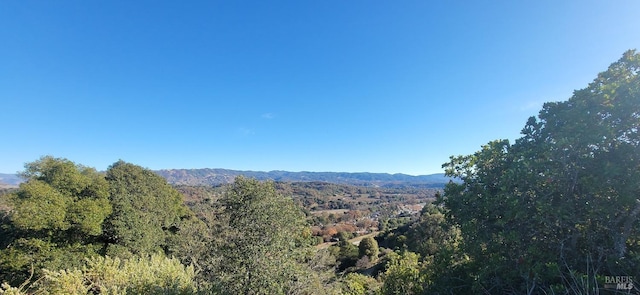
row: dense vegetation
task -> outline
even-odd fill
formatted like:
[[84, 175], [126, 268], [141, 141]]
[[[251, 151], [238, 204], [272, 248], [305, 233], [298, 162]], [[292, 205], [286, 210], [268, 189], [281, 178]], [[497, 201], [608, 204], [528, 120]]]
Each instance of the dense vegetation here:
[[462, 235], [461, 249], [470, 259], [461, 267], [472, 280], [467, 283], [472, 292], [511, 293], [562, 293], [566, 292], [597, 293], [606, 281], [605, 276], [624, 276], [640, 278], [640, 228], [638, 220], [640, 208], [640, 55], [632, 51], [628, 51], [584, 89], [577, 90], [568, 101], [546, 103], [537, 118], [531, 117], [522, 131], [523, 136], [513, 144], [503, 140], [491, 142], [473, 155], [454, 157], [444, 166], [448, 175], [462, 179], [464, 183], [447, 185], [443, 202], [448, 220], [460, 228]]
[[[433, 199], [436, 193], [443, 188], [424, 188], [407, 186], [399, 187], [367, 187], [314, 181], [310, 182], [279, 182], [274, 182], [276, 191], [281, 194], [292, 197], [294, 201], [308, 211], [317, 211], [341, 209], [350, 210], [386, 210], [381, 207], [395, 207], [405, 205], [413, 205], [423, 203]], [[175, 188], [185, 196], [185, 201], [190, 204], [194, 204], [205, 199], [216, 200], [221, 197], [228, 188], [227, 184], [208, 186], [176, 185]]]
[[423, 265], [416, 266], [420, 274], [411, 280], [422, 287], [415, 292], [469, 294], [604, 294], [619, 292], [638, 292], [638, 284], [618, 284], [614, 282], [640, 278], [640, 92], [640, 55], [633, 51], [628, 51], [584, 89], [577, 90], [568, 101], [546, 103], [537, 117], [530, 118], [522, 131], [522, 137], [512, 144], [505, 140], [492, 141], [472, 155], [452, 157], [444, 166], [447, 175], [461, 179], [462, 183], [449, 183], [435, 206], [427, 206], [419, 220], [390, 233], [382, 234], [383, 245], [408, 249], [421, 255]]
[[[25, 165], [24, 181], [17, 190], [2, 191], [0, 198], [0, 294], [580, 294], [602, 294], [638, 291], [638, 285], [614, 283], [618, 279], [633, 280], [640, 278], [640, 55], [630, 50], [584, 89], [575, 91], [569, 101], [546, 103], [537, 117], [530, 118], [515, 144], [504, 140], [492, 141], [472, 155], [452, 157], [444, 166], [448, 175], [461, 181], [449, 183], [433, 202], [426, 202], [418, 215], [391, 216], [375, 225], [382, 232], [374, 239], [376, 232], [355, 239], [353, 230], [328, 231], [327, 224], [363, 224], [382, 213], [379, 191], [319, 183], [296, 184], [267, 182], [238, 176], [231, 185], [215, 187], [170, 186], [164, 178], [147, 169], [121, 161], [114, 163], [104, 174], [65, 159], [47, 156]], [[318, 195], [318, 187], [330, 191], [329, 200], [350, 202], [337, 208], [324, 206], [328, 198]], [[390, 195], [394, 200], [416, 205], [424, 199], [402, 199], [400, 193]], [[334, 242], [318, 248], [315, 234], [331, 238]], [[341, 213], [317, 214], [312, 210], [341, 209]], [[627, 286], [634, 290], [615, 290]]]

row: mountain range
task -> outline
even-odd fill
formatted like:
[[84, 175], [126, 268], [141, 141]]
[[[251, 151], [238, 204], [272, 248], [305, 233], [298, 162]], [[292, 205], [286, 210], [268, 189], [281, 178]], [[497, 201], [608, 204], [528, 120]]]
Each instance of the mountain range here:
[[6, 174], [0, 173], [0, 188], [5, 187], [17, 187], [24, 180], [15, 174]]
[[[446, 177], [443, 173], [437, 174], [415, 176], [403, 174], [373, 173], [364, 172], [358, 173], [336, 172], [300, 172], [278, 171], [260, 172], [262, 171], [246, 171], [223, 169], [213, 169], [206, 168], [202, 169], [167, 169], [153, 171], [166, 179], [170, 184], [179, 185], [198, 185], [211, 186], [230, 183], [238, 176], [243, 176], [260, 180], [270, 180], [284, 182], [322, 182], [362, 186], [385, 187], [404, 187], [408, 186], [417, 187], [440, 188], [453, 179]], [[24, 180], [15, 174], [0, 174], [0, 187], [16, 187]]]
[[169, 183], [181, 185], [216, 185], [230, 183], [238, 176], [242, 175], [246, 177], [255, 178], [259, 180], [269, 180], [285, 182], [310, 182], [314, 181], [340, 184], [344, 184], [362, 186], [378, 186], [382, 187], [405, 186], [430, 187], [437, 188], [442, 187], [452, 179], [442, 174], [436, 174], [415, 176], [403, 174], [373, 173], [364, 172], [358, 173], [336, 172], [299, 172], [277, 171], [264, 172], [258, 171], [245, 171], [222, 169], [168, 169], [155, 171], [155, 172], [164, 177]]

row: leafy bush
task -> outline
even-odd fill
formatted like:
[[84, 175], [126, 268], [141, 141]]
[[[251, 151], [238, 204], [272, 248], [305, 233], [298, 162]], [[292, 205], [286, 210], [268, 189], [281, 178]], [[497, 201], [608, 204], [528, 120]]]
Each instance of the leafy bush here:
[[[99, 256], [86, 259], [85, 265], [80, 269], [76, 268], [53, 271], [45, 269], [42, 277], [29, 287], [37, 294], [64, 294], [77, 295], [90, 293], [97, 294], [196, 294], [195, 273], [193, 267], [185, 267], [176, 259], [166, 257], [159, 253], [147, 258], [136, 257], [124, 260], [117, 258], [103, 257]], [[12, 287], [4, 283], [0, 289], [0, 294], [7, 295], [13, 295], [24, 294], [22, 290], [24, 286], [20, 288]]]

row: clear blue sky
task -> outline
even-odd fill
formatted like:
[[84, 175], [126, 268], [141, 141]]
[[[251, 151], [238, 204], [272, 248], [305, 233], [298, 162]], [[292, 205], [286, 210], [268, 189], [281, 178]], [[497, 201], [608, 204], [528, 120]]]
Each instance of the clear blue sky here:
[[439, 173], [450, 155], [470, 154], [492, 139], [516, 139], [529, 116], [536, 115], [544, 101], [568, 100], [574, 90], [584, 87], [627, 49], [640, 48], [640, 0], [590, 1], [314, 1], [27, 1], [8, 0], [0, 2], [0, 117], [1, 121], [0, 172], [13, 173], [43, 155], [61, 156], [102, 171], [119, 159], [153, 169], [176, 168], [221, 168], [251, 170], [378, 172], [417, 174]]

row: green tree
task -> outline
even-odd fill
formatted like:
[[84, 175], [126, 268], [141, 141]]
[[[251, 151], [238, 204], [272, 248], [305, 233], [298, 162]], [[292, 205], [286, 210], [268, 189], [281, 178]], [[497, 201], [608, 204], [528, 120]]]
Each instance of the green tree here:
[[367, 256], [369, 259], [369, 261], [374, 262], [378, 259], [379, 249], [377, 241], [372, 237], [367, 237], [363, 239], [359, 243], [358, 247], [359, 251], [359, 255], [360, 257]]
[[102, 176], [93, 169], [76, 164], [66, 159], [56, 158], [47, 156], [25, 165], [25, 171], [21, 174], [27, 180], [14, 195], [12, 220], [19, 229], [34, 231], [46, 231], [49, 236], [61, 231], [65, 232], [66, 238], [83, 239], [89, 236], [96, 236], [102, 233], [102, 222], [111, 211], [111, 206], [108, 200], [108, 185]]
[[341, 231], [337, 233], [336, 237], [338, 240], [339, 241], [345, 241], [345, 242], [354, 237], [353, 236], [351, 233], [345, 231]]
[[223, 239], [212, 249], [220, 259], [215, 277], [219, 291], [225, 294], [280, 294], [291, 293], [295, 290], [309, 286], [308, 279], [311, 275], [307, 266], [300, 261], [304, 256], [301, 250], [309, 242], [305, 240], [311, 236], [301, 209], [294, 204], [292, 200], [276, 193], [273, 182], [262, 183], [254, 179], [238, 177], [220, 201], [221, 208], [219, 233]]
[[[473, 262], [470, 271], [477, 278], [473, 284], [476, 292], [547, 292], [552, 285], [559, 285], [563, 288], [583, 288], [568, 283], [567, 277], [585, 273], [593, 287], [595, 275], [640, 275], [638, 249], [640, 202], [640, 78], [640, 56], [634, 51], [628, 51], [584, 89], [576, 91], [569, 101], [546, 103], [537, 118], [530, 118], [522, 132], [523, 136], [512, 144], [505, 140], [491, 142], [473, 155], [453, 157], [445, 166], [447, 175], [459, 178], [463, 183], [450, 183], [445, 190], [444, 203], [449, 210], [447, 216], [450, 221], [460, 226], [463, 238], [463, 248]], [[587, 288], [584, 292], [595, 292]]]
[[372, 277], [356, 273], [348, 273], [342, 280], [342, 293], [345, 295], [359, 295], [376, 294], [380, 287], [380, 283], [373, 278]]
[[4, 247], [0, 251], [0, 279], [18, 283], [25, 279], [32, 268], [38, 273], [42, 267], [63, 268], [72, 266], [81, 262], [83, 256], [96, 254], [100, 249], [100, 242], [103, 221], [112, 211], [108, 198], [108, 185], [103, 176], [92, 168], [82, 166], [65, 159], [46, 156], [36, 161], [26, 164], [22, 176], [27, 180], [9, 197], [12, 209], [5, 218], [3, 229], [4, 235], [0, 243]]
[[447, 222], [444, 212], [446, 209], [429, 202], [423, 209], [418, 220], [409, 225], [406, 235], [407, 239], [406, 243], [409, 250], [417, 253], [424, 257], [433, 256], [444, 250], [452, 251], [457, 248], [460, 238], [459, 229]]
[[355, 266], [358, 259], [359, 250], [358, 246], [355, 245], [347, 240], [340, 240], [334, 246], [329, 247], [329, 251], [334, 255], [339, 262], [339, 270], [344, 270], [350, 267]]
[[107, 254], [115, 256], [133, 254], [150, 254], [159, 251], [167, 251], [170, 246], [169, 241], [174, 240], [170, 237], [175, 234], [182, 219], [191, 218], [191, 212], [183, 204], [182, 195], [169, 185], [166, 180], [152, 171], [130, 163], [119, 161], [110, 166], [106, 174], [106, 179], [109, 184], [110, 200], [113, 207], [113, 212], [107, 219], [105, 223], [105, 239], [108, 245]]
[[422, 294], [425, 277], [423, 273], [419, 255], [412, 252], [405, 251], [400, 254], [393, 252], [389, 253], [387, 259], [385, 272], [381, 276], [383, 283], [381, 290], [381, 294], [386, 295], [401, 295]]
[[146, 169], [120, 161], [111, 166], [106, 176], [92, 169], [74, 163], [68, 160], [47, 156], [26, 165], [22, 174], [27, 180], [19, 189], [10, 195], [10, 211], [2, 213], [2, 234], [0, 256], [0, 280], [15, 284], [24, 281], [33, 269], [38, 277], [43, 269], [70, 269], [81, 265], [85, 257], [99, 256], [108, 253], [115, 256], [131, 257], [135, 255], [144, 256], [159, 252], [174, 254], [184, 262], [196, 264], [206, 248], [208, 229], [182, 204], [182, 196], [161, 177]]

